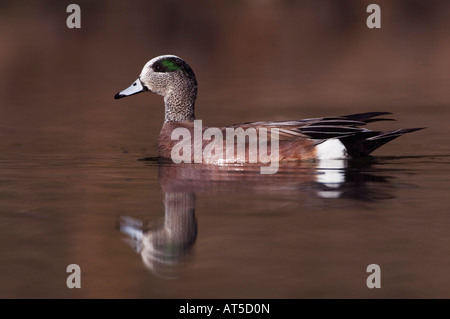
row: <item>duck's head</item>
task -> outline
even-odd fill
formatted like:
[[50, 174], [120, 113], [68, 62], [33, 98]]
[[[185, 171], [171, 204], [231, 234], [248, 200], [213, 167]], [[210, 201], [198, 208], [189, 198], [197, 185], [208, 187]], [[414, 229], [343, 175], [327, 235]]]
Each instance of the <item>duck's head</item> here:
[[116, 94], [114, 98], [117, 99], [140, 93], [145, 91], [149, 91], [163, 96], [165, 103], [165, 122], [185, 122], [195, 120], [194, 111], [194, 107], [197, 91], [197, 83], [194, 72], [188, 64], [182, 59], [174, 55], [163, 55], [154, 58], [147, 62], [143, 68], [139, 77], [130, 87]]

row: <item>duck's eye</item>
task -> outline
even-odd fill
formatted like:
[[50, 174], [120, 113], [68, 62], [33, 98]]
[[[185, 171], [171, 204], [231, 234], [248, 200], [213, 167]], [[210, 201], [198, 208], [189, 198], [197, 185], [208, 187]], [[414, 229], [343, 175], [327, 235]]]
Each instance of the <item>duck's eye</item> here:
[[162, 71], [162, 66], [160, 64], [156, 64], [153, 69], [155, 70], [153, 71], [160, 72]]

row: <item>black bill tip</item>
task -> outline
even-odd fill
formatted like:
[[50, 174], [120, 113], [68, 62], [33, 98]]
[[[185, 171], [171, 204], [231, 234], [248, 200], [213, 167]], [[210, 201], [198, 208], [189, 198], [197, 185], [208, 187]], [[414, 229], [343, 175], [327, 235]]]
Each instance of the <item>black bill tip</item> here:
[[114, 97], [114, 99], [119, 99], [124, 97], [127, 95], [123, 95], [119, 93], [117, 93]]

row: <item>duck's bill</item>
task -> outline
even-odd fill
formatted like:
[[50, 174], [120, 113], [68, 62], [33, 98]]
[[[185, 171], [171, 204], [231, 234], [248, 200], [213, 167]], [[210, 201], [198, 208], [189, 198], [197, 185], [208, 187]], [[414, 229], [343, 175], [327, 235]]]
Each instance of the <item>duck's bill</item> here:
[[118, 99], [136, 94], [146, 91], [148, 91], [147, 87], [143, 85], [139, 78], [131, 85], [131, 86], [124, 90], [118, 93], [113, 97], [116, 99]]

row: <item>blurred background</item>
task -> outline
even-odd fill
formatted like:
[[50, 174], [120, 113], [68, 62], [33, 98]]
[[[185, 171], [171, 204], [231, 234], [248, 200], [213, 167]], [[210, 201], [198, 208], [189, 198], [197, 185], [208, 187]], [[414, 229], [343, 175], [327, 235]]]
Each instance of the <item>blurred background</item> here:
[[[371, 205], [349, 201], [324, 202], [301, 195], [272, 196], [272, 188], [254, 195], [201, 196], [197, 210], [199, 232], [195, 258], [179, 280], [166, 281], [151, 276], [131, 249], [122, 243], [114, 225], [116, 217], [123, 214], [147, 220], [161, 218], [164, 210], [157, 165], [145, 165], [137, 159], [157, 156], [157, 138], [164, 116], [162, 97], [147, 93], [116, 101], [112, 97], [135, 81], [146, 61], [160, 54], [176, 54], [188, 62], [195, 72], [199, 86], [195, 115], [207, 125], [219, 126], [248, 121], [296, 119], [373, 111], [392, 111], [399, 122], [378, 123], [380, 128], [429, 127], [383, 147], [376, 154], [395, 156], [448, 156], [450, 95], [450, 2], [442, 0], [304, 0], [188, 1], [56, 0], [36, 1], [0, 0], [0, 220], [2, 255], [0, 259], [0, 297], [283, 297], [448, 297], [448, 268], [448, 200], [448, 166], [418, 167], [416, 163], [388, 166], [391, 172], [402, 172], [390, 190], [400, 199]], [[365, 287], [364, 265], [382, 260], [392, 268], [382, 268], [395, 286], [376, 295]], [[78, 263], [82, 267], [84, 289], [77, 291], [65, 288], [65, 264]], [[381, 6], [381, 29], [366, 28], [367, 6], [373, 2]], [[81, 29], [66, 28], [67, 6], [73, 2], [81, 7]], [[362, 272], [362, 286], [344, 271]], [[424, 263], [409, 264], [419, 253], [426, 257]], [[424, 211], [436, 213], [430, 221], [421, 215]], [[415, 212], [405, 221], [400, 212]], [[362, 210], [368, 219], [359, 218]], [[282, 211], [281, 219], [272, 219]]]
[[26, 121], [27, 125], [39, 125], [49, 117], [62, 124], [96, 125], [98, 118], [112, 117], [118, 126], [126, 126], [129, 119], [121, 106], [125, 104], [128, 111], [138, 108], [139, 117], [132, 117], [136, 125], [146, 125], [151, 133], [157, 133], [160, 128], [149, 125], [148, 118], [162, 119], [163, 110], [161, 97], [142, 95], [118, 102], [111, 99], [114, 94], [128, 86], [139, 74], [146, 61], [160, 54], [175, 54], [186, 60], [196, 72], [199, 84], [197, 116], [214, 125], [222, 125], [251, 120], [298, 118], [339, 114], [350, 111], [383, 110], [409, 112], [412, 108], [433, 113], [448, 105], [450, 77], [449, 2], [420, 0], [376, 1], [381, 7], [382, 29], [368, 29], [366, 7], [374, 1], [349, 0], [297, 1], [193, 1], [78, 1], [81, 8], [81, 29], [70, 29], [66, 27], [68, 1], [4, 1], [0, 3], [1, 42], [0, 65], [0, 115], [3, 125], [19, 126]]

